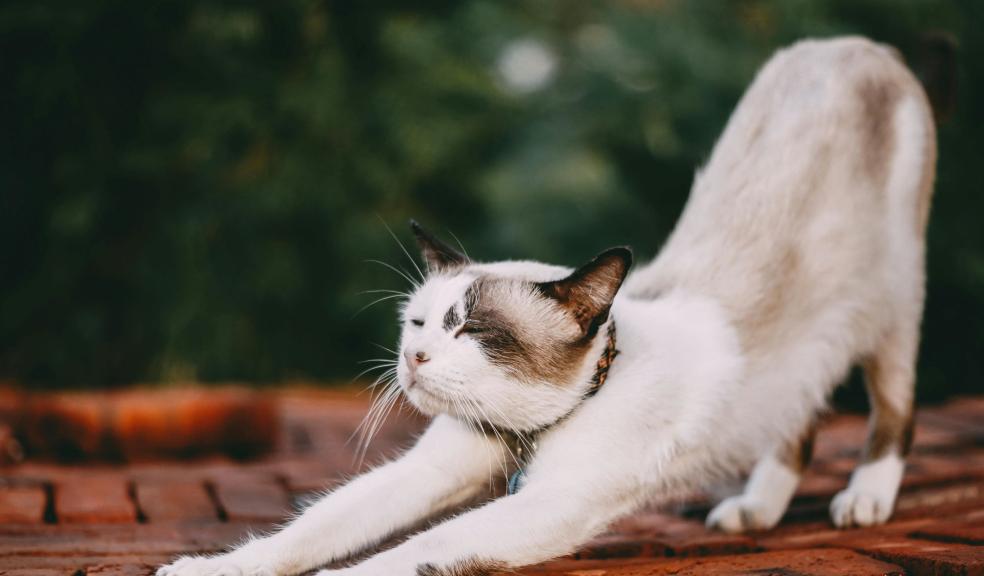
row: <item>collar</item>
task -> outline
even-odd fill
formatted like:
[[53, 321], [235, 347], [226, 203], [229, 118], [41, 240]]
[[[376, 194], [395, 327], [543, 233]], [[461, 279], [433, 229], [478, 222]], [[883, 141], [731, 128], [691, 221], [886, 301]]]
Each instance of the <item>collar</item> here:
[[[616, 347], [616, 331], [614, 318], [608, 324], [606, 346], [598, 360], [588, 388], [582, 396], [581, 400], [566, 413], [553, 422], [532, 431], [519, 432], [513, 431], [505, 431], [502, 435], [512, 453], [518, 468], [508, 479], [507, 492], [510, 496], [519, 490], [521, 483], [525, 477], [525, 469], [537, 447], [537, 438], [542, 434], [568, 418], [587, 400], [597, 394], [607, 380], [610, 368], [619, 351]], [[482, 422], [479, 427], [487, 434], [493, 434], [492, 429], [488, 423]]]
[[606, 382], [611, 365], [619, 352], [616, 347], [616, 331], [614, 319], [608, 323], [607, 334], [607, 342], [604, 350], [596, 365], [596, 369], [591, 380], [591, 385], [584, 395], [584, 399], [594, 396]]

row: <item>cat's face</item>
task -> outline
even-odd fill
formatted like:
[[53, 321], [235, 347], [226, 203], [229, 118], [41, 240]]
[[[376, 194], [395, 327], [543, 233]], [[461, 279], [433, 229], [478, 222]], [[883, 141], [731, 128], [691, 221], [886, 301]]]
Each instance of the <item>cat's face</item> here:
[[631, 262], [631, 253], [622, 247], [607, 251], [577, 271], [533, 262], [473, 263], [414, 224], [414, 229], [428, 265], [428, 276], [404, 306], [397, 373], [399, 384], [408, 399], [425, 414], [447, 413], [469, 422], [481, 421], [512, 430], [532, 430], [551, 423], [571, 409], [584, 392], [604, 343], [598, 329], [607, 319], [610, 306]]

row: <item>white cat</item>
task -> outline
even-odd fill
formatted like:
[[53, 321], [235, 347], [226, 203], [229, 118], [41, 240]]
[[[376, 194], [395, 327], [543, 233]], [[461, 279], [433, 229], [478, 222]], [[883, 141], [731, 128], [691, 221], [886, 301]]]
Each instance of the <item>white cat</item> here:
[[730, 531], [773, 527], [784, 513], [809, 456], [814, 418], [855, 361], [864, 364], [873, 411], [866, 451], [847, 488], [833, 499], [830, 512], [837, 527], [886, 522], [892, 511], [912, 433], [914, 371], [924, 290], [924, 237], [935, 169], [935, 128], [923, 89], [891, 50], [859, 38], [801, 42], [773, 56], [739, 104], [705, 168], [699, 172], [682, 219], [659, 256], [627, 277], [631, 252], [615, 247], [575, 270], [533, 262], [475, 263], [414, 225], [430, 273], [404, 307], [397, 381], [405, 396], [434, 422], [404, 457], [369, 472], [318, 501], [281, 531], [216, 557], [185, 557], [158, 571], [161, 576], [295, 574], [355, 555], [395, 533], [476, 497], [491, 481], [511, 483], [510, 494], [454, 517], [356, 565], [321, 575], [420, 576], [481, 574], [543, 561], [573, 551], [616, 519], [646, 504], [664, 502], [722, 477], [753, 469], [743, 494], [724, 500], [709, 514], [708, 524]]

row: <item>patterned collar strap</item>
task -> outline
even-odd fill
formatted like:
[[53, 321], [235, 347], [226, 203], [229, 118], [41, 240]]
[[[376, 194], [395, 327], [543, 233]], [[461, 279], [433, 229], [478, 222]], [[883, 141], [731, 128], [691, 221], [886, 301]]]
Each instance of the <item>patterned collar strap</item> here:
[[604, 384], [607, 379], [610, 367], [619, 352], [616, 347], [616, 331], [614, 319], [608, 324], [606, 346], [596, 365], [596, 369], [591, 380], [591, 385], [584, 397], [589, 398], [595, 395]]

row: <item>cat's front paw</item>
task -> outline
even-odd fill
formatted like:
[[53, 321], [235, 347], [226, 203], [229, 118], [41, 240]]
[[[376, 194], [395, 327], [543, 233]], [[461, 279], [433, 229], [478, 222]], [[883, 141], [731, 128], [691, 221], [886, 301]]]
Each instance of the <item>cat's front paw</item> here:
[[894, 506], [894, 495], [887, 490], [882, 493], [849, 488], [837, 494], [832, 501], [830, 507], [830, 512], [833, 523], [839, 528], [863, 527], [886, 523], [892, 513]]
[[709, 514], [705, 523], [709, 528], [721, 530], [730, 533], [738, 533], [750, 530], [772, 529], [779, 522], [785, 510], [785, 506], [780, 506], [750, 498], [744, 495], [738, 495], [722, 500]]
[[252, 559], [232, 554], [224, 554], [211, 557], [199, 556], [182, 556], [170, 564], [161, 567], [156, 571], [156, 576], [276, 576], [276, 572], [258, 559]]

